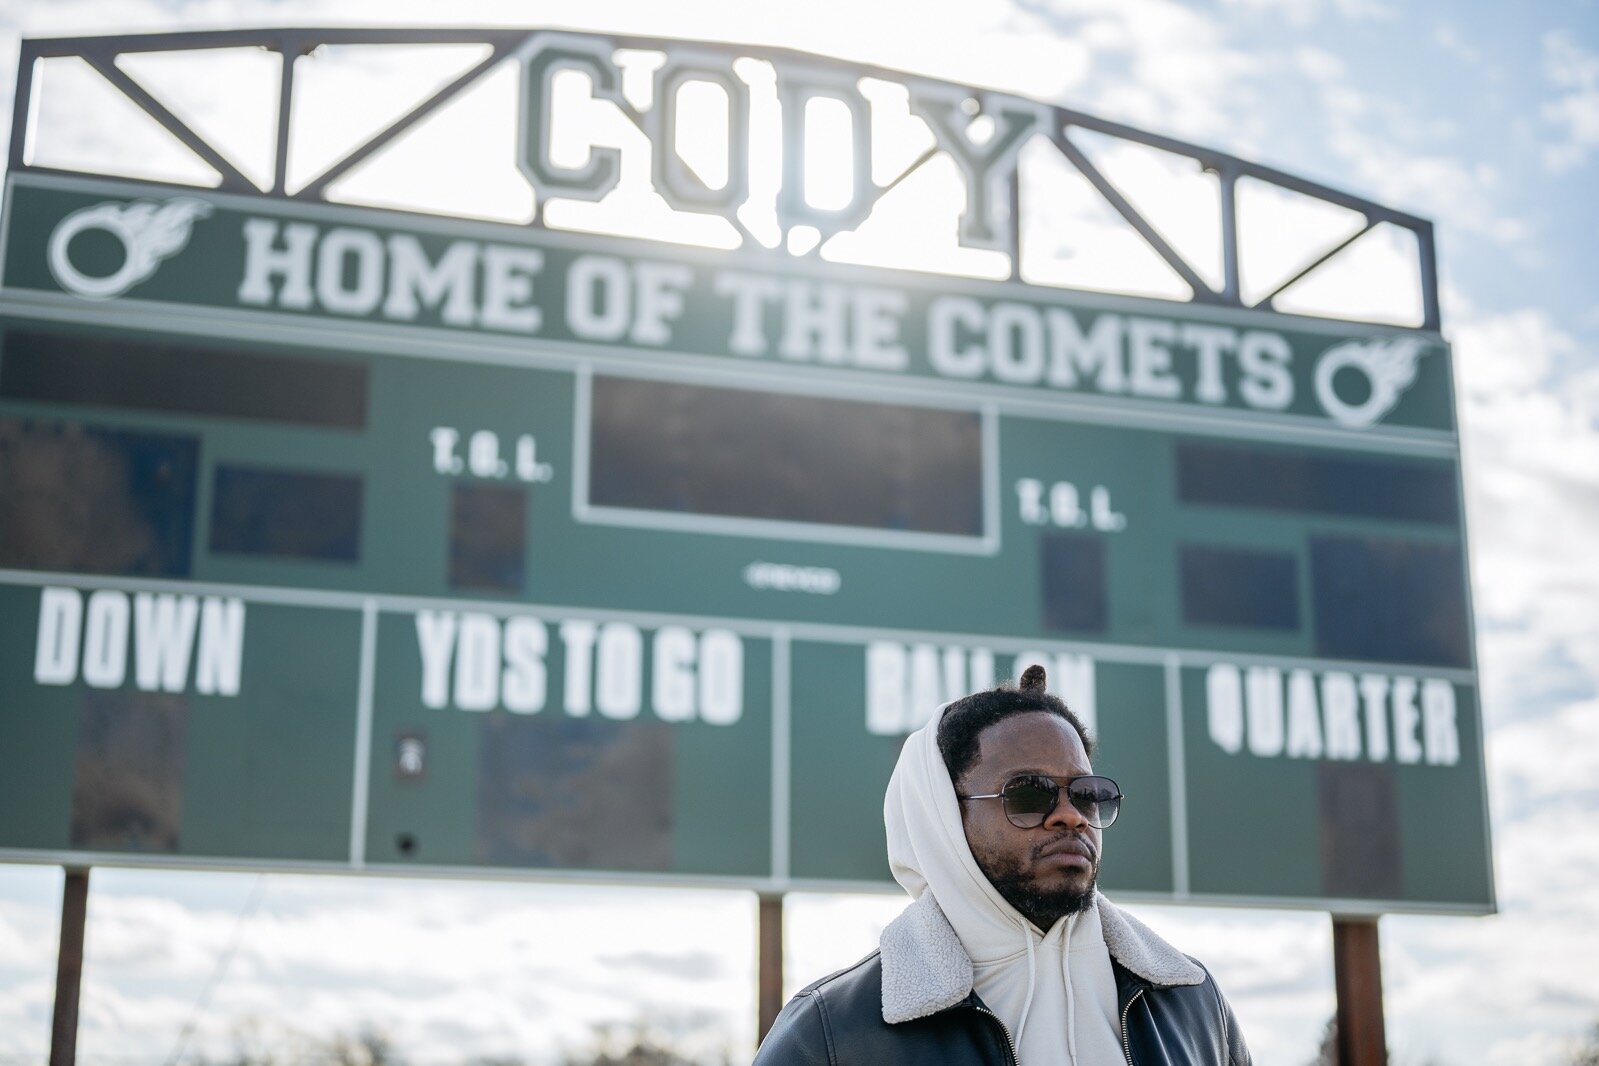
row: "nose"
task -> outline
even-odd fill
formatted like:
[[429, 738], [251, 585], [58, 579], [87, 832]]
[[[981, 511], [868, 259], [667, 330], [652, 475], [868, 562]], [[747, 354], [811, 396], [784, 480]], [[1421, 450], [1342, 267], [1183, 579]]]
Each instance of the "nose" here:
[[1090, 827], [1086, 817], [1070, 801], [1063, 788], [1058, 794], [1054, 809], [1046, 817], [1042, 828], [1058, 830], [1065, 829], [1074, 832], [1086, 832]]

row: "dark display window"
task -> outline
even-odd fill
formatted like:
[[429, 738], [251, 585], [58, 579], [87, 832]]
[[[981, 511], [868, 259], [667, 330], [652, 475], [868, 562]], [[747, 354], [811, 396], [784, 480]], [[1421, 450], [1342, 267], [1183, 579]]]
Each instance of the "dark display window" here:
[[1097, 633], [1105, 631], [1108, 623], [1105, 545], [1103, 538], [1090, 534], [1068, 533], [1046, 533], [1040, 541], [1044, 627], [1054, 630]]
[[592, 505], [699, 515], [762, 519], [976, 537], [983, 534], [982, 432], [978, 413], [600, 376], [593, 380], [589, 498]]
[[121, 691], [97, 692], [85, 692], [79, 716], [73, 775], [71, 846], [97, 851], [174, 852], [180, 849], [188, 726], [187, 702], [182, 696]]
[[674, 856], [675, 801], [673, 726], [660, 722], [614, 722], [553, 716], [530, 718], [497, 714], [480, 722], [475, 844], [475, 861], [487, 865], [526, 865], [567, 869], [671, 870]]
[[195, 436], [87, 428], [80, 424], [0, 418], [0, 567], [162, 577], [182, 577], [190, 575], [199, 445]]
[[458, 484], [452, 487], [449, 582], [453, 588], [511, 592], [522, 592], [525, 576], [527, 493], [522, 488]]
[[1399, 813], [1402, 809], [1395, 769], [1392, 765], [1326, 762], [1317, 766], [1317, 799], [1323, 893], [1331, 897], [1397, 899], [1403, 895], [1403, 853]]
[[1471, 662], [1469, 628], [1464, 596], [1465, 578], [1461, 548], [1452, 544], [1392, 538], [1320, 535], [1311, 537], [1310, 546], [1317, 654], [1330, 657], [1467, 668]]
[[210, 542], [211, 551], [301, 559], [353, 562], [359, 558], [361, 521], [362, 481], [358, 476], [271, 468], [218, 465], [215, 476]]
[[256, 353], [216, 346], [122, 337], [115, 338], [26, 330], [7, 330], [0, 341], [0, 397], [18, 400], [259, 420], [322, 427], [363, 429], [366, 422], [368, 375], [365, 363]]
[[1403, 459], [1339, 456], [1183, 440], [1176, 445], [1178, 496], [1185, 503], [1221, 505], [1283, 511], [1409, 521], [1455, 526], [1460, 522], [1454, 468], [1450, 463]]
[[1178, 549], [1183, 619], [1186, 624], [1208, 624], [1269, 629], [1296, 630], [1300, 627], [1296, 560], [1292, 554], [1235, 548], [1183, 545]]

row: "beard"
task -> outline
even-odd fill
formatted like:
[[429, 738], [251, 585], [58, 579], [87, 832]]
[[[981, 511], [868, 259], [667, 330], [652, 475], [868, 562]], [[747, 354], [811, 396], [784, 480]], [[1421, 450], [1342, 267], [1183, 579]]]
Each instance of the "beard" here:
[[1004, 900], [1041, 931], [1047, 933], [1061, 918], [1082, 912], [1091, 906], [1096, 889], [1099, 860], [1096, 852], [1086, 876], [1047, 886], [1039, 884], [1034, 872], [1016, 860], [988, 863], [979, 858], [979, 867]]

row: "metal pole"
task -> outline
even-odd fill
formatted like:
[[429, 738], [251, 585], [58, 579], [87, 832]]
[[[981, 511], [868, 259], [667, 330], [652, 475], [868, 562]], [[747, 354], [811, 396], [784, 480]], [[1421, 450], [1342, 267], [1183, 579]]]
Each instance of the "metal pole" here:
[[78, 1025], [80, 990], [89, 877], [89, 868], [66, 868], [60, 931], [58, 962], [49, 1066], [73, 1066]]
[[758, 1040], [765, 1039], [783, 1005], [783, 894], [763, 895], [759, 899], [758, 958]]
[[1386, 1066], [1387, 1060], [1377, 918], [1332, 918], [1336, 997], [1337, 1001], [1337, 1066]]

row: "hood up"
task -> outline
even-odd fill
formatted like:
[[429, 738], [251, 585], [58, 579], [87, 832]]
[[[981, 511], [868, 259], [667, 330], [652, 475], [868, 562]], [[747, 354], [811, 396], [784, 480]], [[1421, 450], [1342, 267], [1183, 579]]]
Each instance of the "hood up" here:
[[[885, 824], [891, 873], [917, 902], [885, 931], [882, 943], [884, 1019], [895, 1023], [955, 1005], [974, 989], [1010, 1032], [1024, 1066], [1112, 1062], [1121, 1060], [1119, 1018], [1107, 939], [1123, 937], [1130, 919], [1104, 901], [1041, 932], [1004, 899], [983, 874], [967, 844], [958, 800], [935, 741], [938, 716], [906, 739], [885, 796]], [[1163, 951], [1130, 944], [1130, 956], [1155, 950], [1163, 983], [1199, 983], [1204, 972], [1149, 933]]]

